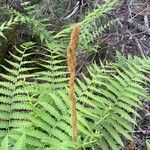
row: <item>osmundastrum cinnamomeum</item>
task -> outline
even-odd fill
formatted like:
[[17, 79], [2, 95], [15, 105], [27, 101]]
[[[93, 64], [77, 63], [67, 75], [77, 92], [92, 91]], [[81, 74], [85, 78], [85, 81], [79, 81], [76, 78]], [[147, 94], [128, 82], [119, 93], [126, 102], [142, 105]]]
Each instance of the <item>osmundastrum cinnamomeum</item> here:
[[77, 119], [77, 110], [76, 106], [75, 89], [74, 90], [75, 83], [75, 79], [76, 73], [75, 69], [76, 65], [76, 50], [78, 46], [79, 40], [80, 29], [80, 25], [79, 23], [75, 25], [72, 31], [71, 36], [70, 43], [67, 50], [68, 62], [69, 76], [70, 74], [69, 83], [69, 98], [71, 105], [71, 123], [73, 131], [73, 139], [76, 143], [78, 136]]

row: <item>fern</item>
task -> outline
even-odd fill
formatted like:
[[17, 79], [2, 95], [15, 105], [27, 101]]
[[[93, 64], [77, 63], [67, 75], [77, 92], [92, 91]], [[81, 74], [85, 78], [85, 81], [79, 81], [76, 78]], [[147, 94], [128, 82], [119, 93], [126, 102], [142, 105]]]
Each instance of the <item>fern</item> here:
[[[49, 145], [51, 149], [54, 149], [54, 147], [62, 147], [61, 145], [65, 144], [66, 141], [72, 142], [72, 132], [70, 124], [70, 114], [69, 110], [70, 110], [68, 101], [67, 100], [67, 94], [65, 98], [63, 95], [63, 91], [59, 92], [62, 95], [57, 96], [57, 94], [56, 94], [51, 91], [50, 90], [48, 95], [47, 92], [39, 97], [40, 98], [38, 102], [33, 110], [33, 114], [30, 118], [32, 122], [35, 129], [33, 130], [29, 133], [28, 134], [30, 137], [35, 138], [44, 143], [44, 145]], [[32, 140], [30, 144], [32, 145]]]
[[[52, 57], [50, 56], [54, 55], [55, 59], [59, 59], [56, 57], [62, 57], [66, 56], [66, 52], [64, 52], [64, 50], [66, 47], [67, 46], [63, 43], [65, 42], [61, 43], [60, 42], [56, 40], [52, 34], [53, 33], [52, 31], [48, 31], [47, 28], [50, 25], [47, 23], [47, 19], [37, 19], [33, 16], [22, 15], [22, 14], [14, 10], [13, 9], [12, 14], [14, 17], [14, 21], [18, 23], [25, 24], [28, 26], [31, 31], [33, 35], [37, 35], [40, 39], [41, 43], [46, 47], [45, 49], [47, 52], [49, 54], [45, 56], [47, 57], [51, 57], [52, 60]], [[61, 62], [62, 61], [58, 62], [61, 63]], [[63, 60], [64, 62], [64, 59]]]
[[[31, 15], [27, 16], [20, 14], [20, 13], [13, 10], [12, 12], [15, 18], [14, 20], [19, 23], [29, 25], [33, 28], [32, 29], [33, 34], [37, 34], [41, 41], [41, 43], [45, 43], [43, 44], [47, 46], [42, 47], [45, 49], [44, 55], [43, 53], [41, 57], [44, 57], [44, 59], [39, 59], [40, 63], [39, 64], [42, 71], [41, 71], [37, 73], [38, 78], [37, 79], [45, 84], [45, 82], [44, 82], [45, 80], [49, 82], [46, 83], [47, 85], [47, 87], [53, 87], [54, 89], [56, 88], [55, 86], [59, 85], [60, 88], [60, 84], [56, 84], [62, 82], [62, 87], [64, 83], [65, 84], [68, 79], [66, 77], [67, 72], [66, 71], [66, 67], [65, 67], [59, 64], [65, 63], [66, 59], [65, 57], [64, 57], [66, 53], [64, 51], [64, 46], [61, 42], [61, 45], [54, 39], [51, 32], [47, 31], [46, 27], [50, 25], [47, 24], [43, 22], [45, 22], [45, 20], [39, 19], [35, 19], [35, 17]], [[26, 9], [30, 8], [30, 6], [29, 5]], [[45, 71], [42, 70], [49, 69]], [[31, 9], [32, 11], [32, 6]], [[51, 71], [51, 75], [50, 73]], [[33, 87], [34, 89], [34, 86]]]
[[[115, 4], [116, 4], [117, 0], [109, 0], [107, 3], [96, 9], [92, 12], [91, 12], [86, 16], [84, 20], [80, 22], [83, 32], [85, 28], [86, 31], [86, 27], [92, 24], [94, 21], [102, 16], [110, 10], [112, 9]], [[69, 27], [59, 32], [55, 37], [56, 38], [65, 37], [67, 36], [68, 38], [68, 35], [71, 31], [74, 25], [71, 25], [71, 27]]]
[[100, 23], [98, 24], [103, 24], [99, 26], [101, 27], [98, 27], [99, 25], [98, 26], [95, 19], [95, 22], [85, 26], [83, 30], [81, 32], [80, 44], [80, 48], [83, 49], [90, 51], [92, 50], [92, 52], [95, 48], [95, 51], [98, 45], [95, 45], [95, 43], [92, 43], [95, 39], [107, 29], [111, 26], [113, 25], [120, 20], [122, 19], [119, 18], [109, 21], [103, 25], [104, 24]]
[[14, 10], [12, 12], [13, 17], [14, 15], [14, 20], [19, 23], [25, 24], [32, 27], [32, 31], [35, 36], [35, 34], [38, 35], [40, 38], [41, 42], [44, 42], [51, 41], [52, 37], [51, 35], [50, 37], [50, 32], [47, 32], [46, 27], [49, 25], [47, 24], [42, 23], [46, 21], [44, 18], [44, 20], [40, 19], [39, 20], [34, 18], [35, 17], [24, 15], [23, 15], [20, 13]]
[[[8, 74], [0, 73], [0, 77], [5, 81], [0, 81], [0, 127], [1, 149], [6, 149], [10, 148], [17, 149], [38, 149], [42, 150], [49, 149], [55, 150], [60, 149], [100, 149], [105, 150], [107, 149], [118, 150], [118, 147], [124, 147], [123, 139], [125, 138], [131, 140], [132, 127], [136, 125], [135, 116], [140, 118], [140, 116], [135, 109], [142, 109], [142, 104], [141, 99], [147, 99], [148, 95], [144, 87], [144, 83], [150, 81], [147, 76], [149, 75], [150, 67], [150, 59], [141, 59], [137, 57], [134, 58], [130, 57], [126, 61], [119, 60], [116, 63], [103, 65], [94, 64], [88, 68], [88, 76], [83, 75], [83, 79], [77, 79], [76, 88], [76, 93], [78, 113], [78, 122], [79, 138], [75, 144], [72, 140], [72, 131], [70, 123], [70, 104], [68, 98], [68, 88], [67, 84], [68, 80], [67, 72], [66, 59], [64, 49], [66, 49], [64, 43], [57, 42], [51, 33], [46, 31], [46, 26], [41, 20], [37, 20], [33, 17], [29, 16], [25, 16], [15, 11], [14, 16], [14, 22], [32, 25], [33, 33], [38, 35], [45, 48], [44, 59], [39, 59], [38, 63], [40, 70], [37, 71], [35, 67], [28, 67], [35, 62], [28, 59], [33, 53], [30, 51], [34, 48], [34, 44], [30, 42], [23, 44], [20, 49], [16, 48], [15, 52], [10, 54], [13, 59], [11, 60], [6, 60], [8, 66], [2, 66]], [[101, 28], [94, 32], [90, 29], [95, 25], [91, 24], [98, 18], [111, 9], [117, 1], [113, 0], [90, 13], [81, 23], [83, 27], [83, 32], [81, 36], [81, 42], [85, 39], [84, 46], [88, 45], [104, 28]], [[56, 37], [66, 36], [70, 32], [70, 28], [57, 34]], [[89, 36], [84, 30], [91, 31]], [[112, 23], [108, 23], [109, 27], [113, 22]], [[30, 82], [32, 78], [34, 82]]]
[[[88, 145], [94, 141], [95, 142], [100, 138], [100, 134], [96, 133], [93, 132], [85, 119], [79, 116], [78, 119], [78, 124], [79, 130], [83, 137], [86, 137], [84, 143], [79, 139], [78, 143], [74, 143], [72, 140], [72, 131], [70, 123], [70, 108], [69, 101], [66, 90], [62, 90], [55, 93], [53, 91], [49, 91], [49, 94], [47, 91], [43, 91], [42, 95], [39, 96], [38, 100], [39, 101], [32, 105], [33, 111], [33, 112], [29, 118], [31, 120], [32, 124], [31, 130], [29, 126], [29, 132], [27, 132], [27, 139], [29, 138], [31, 140], [27, 140], [27, 143], [33, 149], [35, 148], [44, 146], [54, 150], [56, 150], [60, 148], [68, 150], [71, 149], [77, 149]], [[37, 142], [32, 142], [35, 141]]]
[[33, 74], [28, 74], [28, 72], [33, 70], [36, 68], [32, 67], [28, 67], [29, 64], [35, 62], [33, 61], [28, 61], [27, 58], [28, 57], [34, 53], [29, 52], [34, 48], [34, 44], [29, 42], [22, 45], [21, 44], [21, 49], [16, 48], [16, 54], [10, 53], [11, 57], [12, 55], [12, 59], [11, 61], [7, 60], [6, 61], [10, 66], [11, 67], [7, 67], [3, 65], [0, 66], [8, 72], [6, 73], [0, 73], [0, 77], [4, 80], [0, 82], [0, 104], [1, 102], [0, 111], [1, 111], [0, 116], [0, 129], [1, 129], [0, 133], [0, 138], [4, 137], [12, 128], [16, 128], [20, 126], [20, 125], [24, 125], [27, 124], [28, 117], [28, 112], [31, 108], [26, 103], [27, 99], [28, 101], [28, 96], [24, 90], [23, 91], [24, 82], [28, 81], [28, 78], [31, 78], [36, 76]]
[[[113, 9], [113, 7], [117, 2], [117, 0], [110, 0], [105, 4], [96, 9], [92, 12], [91, 12], [80, 22], [81, 28], [80, 43], [79, 45], [80, 49], [88, 50], [92, 51], [95, 50], [97, 45], [95, 47], [95, 44], [91, 44], [96, 38], [97, 37], [109, 27], [111, 26], [120, 20], [122, 20], [119, 18], [115, 19], [107, 22], [107, 23], [104, 24], [100, 22], [98, 26], [96, 24], [99, 18], [103, 17], [106, 13], [112, 9]], [[63, 38], [61, 39], [66, 40], [71, 30], [74, 25], [71, 25], [71, 27], [67, 27], [67, 28], [61, 31], [57, 34], [56, 34], [55, 38]]]
[[147, 147], [147, 150], [150, 150], [150, 143], [147, 139], [146, 143]]
[[67, 77], [68, 71], [65, 70], [67, 70], [67, 66], [65, 66], [66, 62], [66, 58], [65, 60], [64, 55], [62, 52], [62, 50], [59, 46], [55, 45], [55, 46], [51, 44], [47, 44], [47, 48], [45, 48], [47, 54], [45, 56], [44, 54], [45, 60], [41, 59], [39, 61], [40, 68], [43, 68], [43, 70], [39, 72], [38, 73], [38, 77], [37, 79], [45, 84], [47, 84], [47, 87], [51, 88], [49, 89], [57, 90], [65, 87], [67, 83], [68, 79]]
[[[17, 23], [15, 20], [17, 19], [17, 17], [15, 19], [12, 16], [9, 21], [4, 22], [0, 25], [0, 37], [7, 39], [3, 32], [6, 30], [11, 29], [11, 26]], [[0, 44], [1, 45], [1, 43]], [[1, 41], [0, 41], [1, 42]]]
[[[29, 50], [33, 48], [33, 43], [28, 43], [22, 46], [23, 50], [15, 49], [19, 54], [11, 54], [15, 61], [7, 61], [14, 69], [3, 66], [9, 73], [8, 75], [0, 74], [7, 81], [0, 82], [1, 88], [1, 112], [1, 139], [9, 133], [10, 133], [12, 128], [16, 128], [18, 132], [12, 131], [11, 138], [16, 141], [24, 132], [18, 127], [23, 124], [27, 128], [25, 145], [29, 149], [43, 149], [48, 148], [56, 150], [60, 147], [64, 149], [78, 149], [82, 148], [86, 149], [91, 148], [95, 149], [99, 147], [102, 149], [110, 149], [117, 150], [119, 145], [123, 147], [124, 145], [122, 139], [123, 137], [131, 140], [132, 126], [136, 124], [134, 116], [140, 117], [135, 108], [142, 108], [141, 98], [147, 98], [147, 93], [141, 84], [148, 81], [148, 78], [144, 75], [149, 73], [150, 59], [141, 59], [137, 57], [133, 58], [129, 57], [127, 61], [123, 63], [117, 63], [98, 66], [99, 65], [95, 64], [88, 68], [89, 76], [87, 77], [83, 75], [83, 79], [78, 79], [76, 87], [76, 97], [78, 101], [78, 128], [80, 136], [77, 143], [72, 143], [72, 132], [70, 122], [70, 107], [67, 92], [68, 89], [65, 83], [68, 80], [66, 75], [64, 75], [64, 85], [61, 80], [64, 72], [61, 69], [66, 70], [63, 64], [59, 65], [59, 61], [56, 61], [57, 58], [61, 57], [60, 53], [57, 54], [52, 51], [53, 53], [52, 57], [47, 56], [50, 60], [41, 61], [41, 66], [46, 67], [44, 71], [37, 72], [36, 74], [31, 73], [30, 75], [22, 72], [34, 69], [35, 68], [24, 67], [22, 66], [31, 62], [24, 59], [31, 54]], [[41, 80], [41, 83], [29, 83], [27, 79], [32, 77], [37, 81]], [[60, 69], [60, 74], [52, 74], [52, 73]], [[28, 111], [32, 110], [30, 116]], [[57, 82], [54, 81], [56, 77]], [[30, 124], [27, 120], [31, 122]]]
[[83, 116], [89, 119], [93, 130], [98, 130], [102, 135], [99, 146], [103, 149], [107, 149], [105, 148], [116, 150], [118, 149], [118, 144], [124, 146], [122, 139], [122, 135], [123, 136], [128, 139], [131, 139], [130, 133], [132, 132], [132, 126], [136, 123], [133, 116], [141, 117], [135, 110], [135, 108], [141, 108], [142, 104], [140, 100], [141, 97], [146, 98], [147, 96], [146, 92], [140, 84], [143, 83], [143, 79], [145, 80], [144, 72], [148, 72], [150, 68], [149, 67], [150, 60], [142, 60], [138, 58], [133, 59], [130, 63], [126, 62], [127, 68], [125, 69], [116, 64], [113, 68], [113, 65], [108, 66], [101, 68], [95, 64], [88, 69], [91, 77], [92, 78], [83, 76], [84, 82], [78, 79], [78, 85], [76, 89], [77, 91], [77, 97], [80, 104], [78, 108], [82, 116]]
[[0, 150], [8, 150], [9, 146], [8, 141], [9, 143], [8, 138], [8, 136], [6, 134], [6, 137], [2, 140]]
[[[147, 98], [147, 93], [141, 84], [146, 79], [145, 72], [148, 73], [149, 69], [150, 60], [148, 59], [143, 60], [137, 57], [130, 59], [125, 63], [126, 67], [124, 69], [119, 63], [103, 65], [101, 67], [96, 64], [88, 68], [89, 73], [90, 77], [83, 76], [83, 80], [78, 79], [76, 87], [76, 95], [78, 102], [78, 128], [80, 137], [77, 143], [73, 143], [71, 137], [72, 133], [70, 122], [70, 107], [68, 101], [67, 90], [60, 90], [55, 92], [51, 89], [45, 90], [45, 84], [42, 84], [43, 88], [41, 88], [39, 92], [36, 91], [29, 94], [29, 95], [38, 95], [38, 99], [37, 102], [32, 104], [33, 113], [32, 113], [30, 118], [32, 125], [30, 132], [27, 133], [27, 136], [29, 147], [33, 146], [32, 149], [43, 146], [52, 149], [59, 149], [60, 146], [64, 149], [70, 149], [91, 148], [95, 149], [99, 147], [103, 150], [104, 149], [108, 149], [117, 150], [120, 144], [120, 146], [124, 147], [124, 144], [122, 140], [123, 137], [127, 139], [131, 140], [132, 126], [137, 124], [133, 118], [135, 116], [140, 118], [140, 116], [135, 110], [142, 107], [141, 98]], [[30, 97], [34, 99], [34, 96]]]
[[22, 136], [18, 139], [14, 145], [12, 145], [8, 142], [10, 141], [9, 138], [11, 138], [7, 135], [5, 136], [1, 143], [0, 150], [9, 150], [11, 148], [13, 150], [26, 150], [26, 145], [25, 147], [26, 143], [26, 137], [25, 132], [23, 135], [20, 135]]

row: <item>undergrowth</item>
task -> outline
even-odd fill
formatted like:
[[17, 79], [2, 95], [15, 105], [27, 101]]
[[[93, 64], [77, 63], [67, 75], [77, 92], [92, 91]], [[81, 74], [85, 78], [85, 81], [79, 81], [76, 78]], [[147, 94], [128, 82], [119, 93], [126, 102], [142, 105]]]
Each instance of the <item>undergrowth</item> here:
[[[38, 60], [32, 60], [32, 55], [36, 55], [37, 43], [30, 42], [26, 42], [15, 48], [15, 51], [9, 53], [12, 59], [8, 60], [6, 58], [7, 65], [0, 65], [6, 72], [0, 74], [0, 135], [1, 145], [0, 149], [4, 150], [11, 149], [17, 150], [36, 149], [43, 150], [48, 149], [55, 150], [60, 149], [64, 150], [77, 149], [95, 149], [109, 150], [107, 149], [117, 150], [124, 147], [124, 139], [132, 140], [133, 126], [137, 126], [135, 118], [141, 118], [137, 110], [142, 108], [142, 100], [147, 100], [149, 95], [145, 86], [149, 83], [150, 63], [150, 59], [142, 59], [138, 57], [129, 57], [128, 59], [124, 58], [121, 54], [117, 54], [116, 62], [109, 63], [111, 62], [103, 63], [100, 59], [99, 63], [94, 62], [91, 66], [87, 67], [88, 72], [87, 75], [82, 74], [82, 77], [76, 78], [75, 93], [77, 104], [77, 113], [78, 137], [77, 142], [74, 142], [72, 138], [72, 133], [70, 104], [68, 96], [69, 87], [68, 86], [68, 72], [66, 60], [67, 49], [66, 45], [67, 41], [62, 42], [65, 37], [69, 38], [69, 34], [72, 28], [70, 27], [55, 35], [47, 30], [47, 24], [44, 24], [42, 20], [39, 20], [31, 16], [24, 15], [12, 10], [12, 16], [10, 20], [3, 23], [0, 27], [0, 34], [3, 38], [7, 38], [2, 31], [7, 29], [11, 30], [11, 24], [26, 24], [31, 27], [33, 31], [33, 35], [38, 35], [42, 44], [43, 52]], [[113, 0], [106, 4], [90, 13], [89, 13], [81, 23], [82, 30], [80, 37], [80, 46], [85, 46], [84, 48], [99, 34], [108, 26], [112, 25], [116, 21], [112, 21], [102, 27], [96, 31], [92, 29], [94, 21], [112, 8], [117, 1]]]

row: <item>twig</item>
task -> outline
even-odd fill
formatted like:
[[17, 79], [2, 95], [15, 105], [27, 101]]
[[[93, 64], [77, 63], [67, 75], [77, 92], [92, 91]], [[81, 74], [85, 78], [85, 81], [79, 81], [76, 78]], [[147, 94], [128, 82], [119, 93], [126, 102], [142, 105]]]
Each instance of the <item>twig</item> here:
[[139, 42], [137, 38], [135, 36], [134, 39], [138, 47], [138, 49], [139, 49], [141, 54], [143, 58], [146, 58], [143, 51], [142, 47]]

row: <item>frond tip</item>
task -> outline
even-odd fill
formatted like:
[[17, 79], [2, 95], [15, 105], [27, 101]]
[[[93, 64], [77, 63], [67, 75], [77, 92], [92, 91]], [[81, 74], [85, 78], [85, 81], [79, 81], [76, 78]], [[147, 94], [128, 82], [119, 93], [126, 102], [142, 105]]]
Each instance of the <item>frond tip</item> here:
[[76, 24], [71, 34], [71, 38], [69, 46], [67, 50], [68, 60], [68, 67], [70, 75], [69, 86], [69, 98], [71, 102], [71, 108], [72, 112], [71, 113], [72, 123], [73, 133], [73, 137], [74, 141], [77, 141], [77, 119], [76, 104], [76, 100], [74, 94], [74, 88], [75, 74], [76, 58], [76, 50], [78, 45], [79, 39], [80, 28], [80, 24]]

